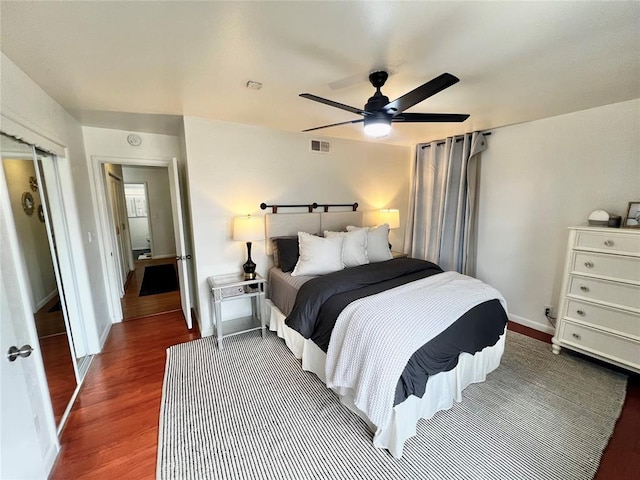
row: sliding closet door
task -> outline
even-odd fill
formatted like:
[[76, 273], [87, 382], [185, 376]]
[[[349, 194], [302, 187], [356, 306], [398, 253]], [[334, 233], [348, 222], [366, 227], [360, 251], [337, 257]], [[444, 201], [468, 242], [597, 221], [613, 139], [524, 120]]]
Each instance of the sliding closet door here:
[[[29, 277], [15, 220], [13, 204], [19, 203], [22, 215], [29, 217], [38, 210], [32, 194], [23, 195], [31, 191], [28, 176], [23, 190], [11, 196], [4, 168], [0, 168], [0, 257], [1, 261], [0, 276], [0, 361], [0, 422], [1, 426], [0, 457], [0, 478], [46, 478], [59, 448], [51, 403], [47, 388], [47, 383], [33, 317], [33, 294], [29, 284]], [[2, 158], [33, 162], [33, 148], [3, 135], [1, 136]], [[16, 353], [8, 356], [10, 348]], [[28, 229], [28, 224], [19, 227]]]
[[[36, 149], [37, 157], [36, 168], [43, 199], [43, 215], [49, 241], [49, 247], [55, 274], [60, 292], [61, 305], [78, 383], [83, 379], [91, 359], [87, 353], [87, 342], [77, 290], [75, 284], [75, 269], [71, 246], [67, 233], [64, 202], [59, 194], [60, 188], [48, 188], [58, 183], [57, 158], [53, 155]], [[64, 263], [60, 260], [64, 256]]]

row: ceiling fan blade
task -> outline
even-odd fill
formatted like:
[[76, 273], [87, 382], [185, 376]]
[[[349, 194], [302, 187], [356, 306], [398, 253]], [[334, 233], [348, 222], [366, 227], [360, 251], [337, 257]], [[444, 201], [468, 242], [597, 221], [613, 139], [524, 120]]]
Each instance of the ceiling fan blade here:
[[361, 109], [353, 107], [330, 100], [308, 93], [304, 93], [299, 95], [301, 97], [331, 106], [356, 114], [361, 115], [369, 115], [369, 113]]
[[343, 122], [312, 128], [304, 130], [302, 130], [302, 132], [306, 132], [321, 129], [337, 126], [348, 124], [352, 124], [364, 122], [364, 119], [359, 119], [355, 120]]
[[392, 114], [398, 114], [431, 96], [453, 85], [460, 80], [456, 77], [448, 73], [443, 74], [422, 85], [382, 107], [382, 109]]
[[457, 114], [435, 113], [403, 113], [392, 118], [392, 122], [464, 122], [470, 115], [468, 114]]

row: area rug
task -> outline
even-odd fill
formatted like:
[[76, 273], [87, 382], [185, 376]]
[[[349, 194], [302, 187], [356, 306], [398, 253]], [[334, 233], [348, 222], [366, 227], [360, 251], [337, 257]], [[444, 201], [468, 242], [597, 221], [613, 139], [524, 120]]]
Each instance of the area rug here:
[[59, 299], [48, 311], [48, 313], [52, 313], [57, 311], [61, 311], [61, 303]]
[[372, 436], [363, 421], [343, 406], [315, 375], [303, 371], [282, 340], [270, 333], [264, 340], [254, 332], [226, 339], [224, 351], [218, 351], [213, 336], [168, 348], [160, 420], [157, 479], [289, 479], [293, 480], [330, 479], [545, 479], [592, 479], [621, 410], [626, 390], [626, 376], [573, 355], [553, 355], [549, 344], [509, 331], [501, 366], [482, 383], [467, 387], [462, 402], [428, 420], [420, 420], [417, 436], [406, 442], [402, 460], [393, 458], [387, 451], [372, 447]]
[[143, 279], [140, 290], [139, 296], [145, 296], [169, 292], [178, 290], [178, 283], [175, 268], [173, 264], [164, 264], [160, 265], [146, 266], [144, 272]]

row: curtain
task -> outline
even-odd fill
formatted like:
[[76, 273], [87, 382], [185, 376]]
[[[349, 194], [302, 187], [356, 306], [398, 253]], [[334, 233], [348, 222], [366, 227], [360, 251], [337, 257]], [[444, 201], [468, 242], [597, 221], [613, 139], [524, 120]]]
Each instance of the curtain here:
[[482, 133], [476, 132], [459, 137], [450, 137], [445, 140], [417, 145], [415, 160], [412, 166], [410, 200], [405, 237], [405, 253], [412, 257], [424, 259], [439, 264], [445, 271], [454, 270], [467, 275], [475, 275], [475, 216], [479, 157], [481, 152], [487, 148], [487, 142]]

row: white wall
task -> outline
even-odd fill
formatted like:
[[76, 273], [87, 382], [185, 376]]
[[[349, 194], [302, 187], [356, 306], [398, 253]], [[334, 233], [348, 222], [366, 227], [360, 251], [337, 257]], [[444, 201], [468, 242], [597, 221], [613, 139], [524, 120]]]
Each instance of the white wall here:
[[[203, 336], [212, 334], [206, 278], [211, 275], [239, 271], [246, 258], [246, 247], [244, 243], [231, 241], [232, 217], [249, 213], [261, 215], [260, 203], [347, 203], [358, 202], [362, 211], [384, 208], [399, 208], [401, 212], [401, 227], [393, 231], [390, 239], [395, 249], [402, 250], [405, 215], [408, 202], [409, 168], [412, 153], [411, 148], [340, 139], [331, 139], [331, 155], [309, 152], [309, 139], [321, 137], [216, 121], [193, 117], [185, 117], [185, 135], [198, 288], [199, 292], [199, 311]], [[252, 257], [261, 275], [267, 275], [271, 260], [266, 257], [263, 242], [255, 242]]]
[[[115, 278], [116, 270], [111, 257], [110, 245], [104, 242], [102, 238], [108, 238], [108, 232], [103, 232], [102, 222], [107, 221], [102, 216], [100, 205], [106, 200], [99, 198], [99, 185], [96, 185], [95, 171], [99, 171], [98, 162], [120, 164], [161, 161], [165, 163], [178, 155], [179, 150], [177, 137], [174, 136], [136, 132], [142, 139], [140, 146], [131, 146], [127, 141], [127, 137], [131, 132], [122, 130], [88, 127], [83, 127], [82, 130], [84, 138], [87, 164], [92, 172], [90, 188], [94, 192], [92, 204], [94, 218], [101, 219], [98, 228], [98, 240], [99, 248], [104, 252], [103, 259], [103, 269], [110, 278]], [[111, 310], [112, 316], [111, 321], [116, 322], [121, 320], [121, 313], [116, 286], [107, 281], [107, 296], [113, 306]]]
[[78, 291], [81, 297], [79, 317], [84, 322], [88, 353], [98, 353], [110, 327], [104, 273], [100, 265], [100, 251], [96, 242], [90, 241], [88, 233], [96, 232], [96, 224], [92, 207], [89, 174], [85, 160], [82, 133], [79, 123], [52, 99], [4, 54], [0, 54], [1, 66], [1, 90], [2, 130], [6, 133], [20, 137], [27, 142], [58, 153], [58, 164], [68, 230], [73, 247], [74, 274]]
[[481, 166], [477, 276], [500, 290], [508, 302], [510, 317], [517, 322], [551, 332], [552, 328], [544, 317], [544, 305], [551, 304], [557, 310], [569, 225], [586, 224], [589, 213], [599, 208], [623, 216], [629, 200], [640, 200], [640, 100], [625, 102], [523, 124], [494, 129], [492, 136], [488, 137], [489, 147], [482, 155]]
[[[179, 155], [178, 140], [176, 136], [136, 132], [143, 142], [138, 146], [131, 146], [126, 140], [131, 131], [82, 126], [86, 153], [89, 158], [93, 156], [113, 157], [111, 163], [125, 163], [127, 159], [170, 159]], [[122, 162], [115, 162], [116, 158], [124, 160]]]
[[[4, 158], [3, 162], [14, 220], [18, 236], [25, 258], [33, 302], [32, 307], [34, 314], [38, 310], [57, 293], [57, 285], [49, 245], [45, 223], [39, 220], [38, 207], [42, 205], [40, 190], [32, 191], [29, 186], [29, 178], [36, 176], [33, 160]], [[32, 195], [34, 202], [34, 210], [32, 215], [26, 215], [22, 205], [22, 196], [24, 192], [28, 192]]]
[[[147, 208], [151, 231], [154, 258], [176, 256], [176, 251], [171, 201], [169, 193], [169, 185], [168, 168], [158, 167], [130, 167], [125, 166], [122, 170], [125, 183], [146, 183], [148, 203]], [[131, 217], [129, 221], [133, 232], [133, 226]], [[148, 218], [140, 219], [146, 222]]]

